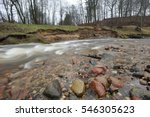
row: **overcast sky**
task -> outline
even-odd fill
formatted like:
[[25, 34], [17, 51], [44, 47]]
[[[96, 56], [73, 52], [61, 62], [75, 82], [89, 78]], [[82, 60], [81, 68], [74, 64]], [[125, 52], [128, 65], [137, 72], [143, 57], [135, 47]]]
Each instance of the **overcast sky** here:
[[76, 3], [80, 0], [65, 0], [70, 4], [78, 4]]

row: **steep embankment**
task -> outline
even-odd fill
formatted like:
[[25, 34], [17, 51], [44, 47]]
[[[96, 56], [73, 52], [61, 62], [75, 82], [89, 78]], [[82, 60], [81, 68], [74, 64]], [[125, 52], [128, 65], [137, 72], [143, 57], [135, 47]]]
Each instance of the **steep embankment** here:
[[11, 44], [26, 43], [35, 42], [44, 43], [48, 43], [60, 41], [78, 39], [96, 38], [100, 38], [106, 36], [112, 37], [116, 37], [117, 36], [115, 32], [110, 30], [100, 29], [102, 28], [96, 28], [88, 26], [58, 26], [40, 25], [30, 25], [16, 24], [4, 23], [0, 23], [1, 28], [0, 31], [0, 43], [3, 44]]

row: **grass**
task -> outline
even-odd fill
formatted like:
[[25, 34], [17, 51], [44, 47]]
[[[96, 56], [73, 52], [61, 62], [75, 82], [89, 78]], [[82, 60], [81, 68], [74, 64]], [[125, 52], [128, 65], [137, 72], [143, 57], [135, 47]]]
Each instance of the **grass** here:
[[46, 29], [44, 30], [49, 29], [60, 29], [68, 31], [74, 31], [80, 28], [79, 26], [59, 26], [43, 25], [28, 24], [24, 24], [10, 23], [0, 23], [0, 35], [16, 34], [23, 34], [31, 32], [34, 32], [38, 30], [39, 29]]
[[143, 26], [142, 31], [138, 31], [134, 30], [136, 29], [136, 26], [124, 26], [121, 28], [113, 28], [112, 30], [116, 32], [117, 32], [118, 36], [122, 38], [127, 38], [132, 35], [142, 35], [140, 34], [150, 36], [150, 27], [144, 27]]
[[[40, 29], [41, 31], [41, 29], [45, 30], [50, 29], [59, 29], [67, 31], [75, 31], [81, 28], [92, 28], [88, 26], [69, 26], [71, 25], [67, 26], [65, 25], [59, 26], [47, 25], [43, 25], [27, 24], [10, 23], [0, 23], [0, 38], [3, 38], [9, 35], [10, 37], [5, 40], [0, 42], [2, 44], [10, 44], [27, 43], [34, 42], [45, 43], [49, 43], [46, 40], [38, 36], [37, 34], [31, 32], [35, 32]], [[26, 36], [24, 39], [24, 35]]]

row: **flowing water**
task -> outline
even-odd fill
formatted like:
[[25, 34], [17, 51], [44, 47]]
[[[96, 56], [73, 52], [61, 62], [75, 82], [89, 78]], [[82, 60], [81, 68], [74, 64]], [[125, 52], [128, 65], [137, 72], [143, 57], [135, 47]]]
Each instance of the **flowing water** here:
[[[115, 45], [128, 42], [135, 43], [144, 40], [134, 40], [130, 39], [126, 40], [118, 39], [96, 39], [92, 40], [78, 40], [62, 42], [49, 44], [44, 44], [34, 43], [26, 44], [8, 45], [1, 45], [0, 48], [0, 72], [6, 69], [12, 68], [15, 66], [21, 66], [25, 68], [31, 68], [32, 66], [32, 62], [36, 62], [41, 61], [46, 59], [52, 54], [58, 56], [70, 51], [70, 50], [74, 52], [76, 54], [81, 50], [90, 49], [98, 49], [106, 45], [112, 44], [116, 44]], [[145, 41], [150, 41], [146, 39]]]

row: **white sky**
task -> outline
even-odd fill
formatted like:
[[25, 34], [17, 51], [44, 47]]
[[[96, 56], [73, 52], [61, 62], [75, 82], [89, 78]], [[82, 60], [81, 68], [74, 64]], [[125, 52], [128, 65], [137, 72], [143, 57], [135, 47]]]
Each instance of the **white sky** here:
[[70, 4], [77, 4], [78, 0], [65, 0]]

